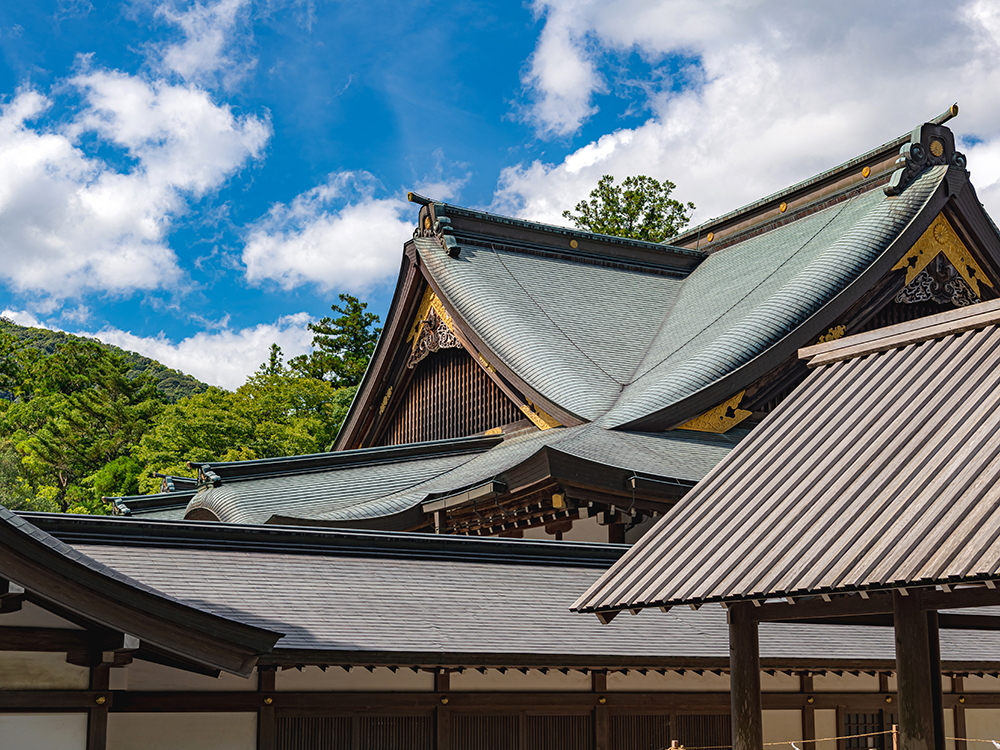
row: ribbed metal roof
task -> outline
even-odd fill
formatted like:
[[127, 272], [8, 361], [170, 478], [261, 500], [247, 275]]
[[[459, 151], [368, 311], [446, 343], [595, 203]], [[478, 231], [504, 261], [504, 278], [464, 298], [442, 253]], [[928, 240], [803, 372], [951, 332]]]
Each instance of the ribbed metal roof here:
[[[929, 585], [1000, 577], [1000, 330], [996, 315], [982, 315], [1000, 308], [996, 301], [946, 314], [936, 328], [909, 323], [883, 330], [875, 344], [871, 333], [816, 348], [819, 365], [804, 383], [573, 606], [576, 610], [591, 611], [892, 588], [908, 584]], [[830, 349], [858, 355], [836, 361]], [[977, 329], [964, 330], [970, 321], [979, 321]]]

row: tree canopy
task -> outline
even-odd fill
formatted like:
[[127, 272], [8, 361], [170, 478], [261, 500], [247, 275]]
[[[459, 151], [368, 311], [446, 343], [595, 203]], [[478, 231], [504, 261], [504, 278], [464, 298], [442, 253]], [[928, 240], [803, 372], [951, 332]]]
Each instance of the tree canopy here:
[[643, 175], [627, 177], [621, 185], [616, 185], [614, 176], [604, 174], [590, 194], [589, 200], [580, 201], [573, 211], [565, 210], [562, 215], [580, 229], [590, 232], [660, 243], [676, 235], [690, 222], [690, 212], [696, 208], [692, 202], [685, 204], [669, 197], [677, 185], [667, 180], [662, 181]]
[[301, 375], [327, 381], [335, 387], [354, 387], [359, 385], [372, 355], [381, 330], [377, 325], [380, 321], [379, 315], [366, 312], [367, 304], [350, 295], [340, 293], [339, 298], [343, 305], [333, 304], [330, 310], [341, 315], [335, 318], [327, 316], [314, 324], [309, 324], [309, 328], [315, 335], [312, 342], [313, 350], [310, 354], [293, 358], [289, 363], [292, 370]]

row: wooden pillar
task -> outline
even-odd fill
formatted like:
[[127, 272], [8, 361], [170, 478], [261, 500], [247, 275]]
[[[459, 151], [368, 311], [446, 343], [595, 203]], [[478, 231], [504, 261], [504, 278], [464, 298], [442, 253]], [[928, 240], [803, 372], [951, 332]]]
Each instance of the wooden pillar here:
[[[967, 745], [965, 738], [967, 737], [966, 720], [964, 705], [960, 703], [956, 703], [954, 710], [954, 726], [956, 741], [956, 750], [967, 750]], [[964, 680], [962, 676], [952, 676], [952, 694], [960, 696], [964, 693]]]
[[941, 670], [939, 628], [938, 611], [932, 610], [926, 612], [928, 627], [929, 664], [931, 672], [930, 683], [934, 728], [934, 740], [936, 748], [945, 748], [945, 736], [942, 677]]
[[594, 750], [608, 750], [610, 746], [610, 728], [609, 711], [605, 703], [600, 702], [607, 700], [604, 695], [607, 691], [607, 673], [602, 671], [595, 671], [591, 673], [592, 679], [592, 691], [598, 695], [598, 702], [594, 710]]
[[275, 711], [273, 703], [273, 695], [275, 691], [276, 675], [276, 668], [272, 667], [258, 668], [258, 691], [261, 695], [261, 701], [258, 709], [257, 750], [274, 750], [276, 746], [276, 726]]
[[[816, 739], [815, 719], [815, 710], [811, 704], [806, 703], [802, 710], [802, 739], [807, 741]], [[813, 678], [811, 674], [807, 673], [800, 675], [800, 691], [807, 696], [811, 695], [814, 691]], [[811, 748], [813, 743], [807, 743], [806, 747]]]
[[928, 616], [920, 609], [920, 602], [916, 591], [905, 597], [898, 590], [893, 595], [896, 662], [899, 720], [899, 750], [935, 750], [935, 728], [930, 638], [928, 631]]
[[758, 623], [750, 617], [754, 606], [749, 602], [738, 602], [730, 605], [728, 612], [730, 648], [731, 706], [733, 750], [763, 750], [763, 743]]
[[88, 727], [87, 750], [106, 750], [107, 741], [108, 711], [110, 700], [110, 666], [106, 665], [92, 667], [90, 671], [90, 690], [100, 693], [95, 697], [95, 704], [90, 708], [88, 718]]
[[435, 674], [435, 692], [439, 693], [438, 705], [435, 711], [435, 730], [436, 734], [435, 745], [436, 750], [451, 750], [451, 712], [448, 706], [450, 687], [450, 672], [445, 669], [438, 669]]

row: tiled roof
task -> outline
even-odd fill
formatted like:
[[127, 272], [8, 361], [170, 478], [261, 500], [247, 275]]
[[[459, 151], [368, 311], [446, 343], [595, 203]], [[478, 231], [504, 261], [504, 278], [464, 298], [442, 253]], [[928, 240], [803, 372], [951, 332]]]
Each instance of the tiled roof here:
[[872, 591], [1000, 579], [1000, 322], [1000, 302], [996, 300], [805, 349], [815, 369], [804, 383], [665, 518], [579, 599], [575, 607], [587, 611], [608, 611], [648, 606]]
[[[590, 544], [208, 524], [145, 524], [126, 520], [42, 518], [81, 551], [205, 611], [251, 625], [263, 626], [283, 632], [272, 660], [294, 658], [302, 663], [384, 664], [621, 667], [710, 664], [725, 667], [728, 657], [728, 632], [723, 609], [682, 610], [615, 621], [609, 630], [592, 618], [571, 614], [569, 605], [625, 547]], [[761, 651], [765, 666], [815, 664], [892, 665], [893, 631], [875, 627], [814, 626], [804, 631], [795, 625], [762, 624]], [[995, 662], [1000, 636], [990, 633], [950, 632], [941, 636], [946, 669], [949, 662]]]
[[[222, 479], [218, 486], [204, 489], [190, 502], [189, 512], [202, 507], [211, 511], [223, 522], [264, 523], [278, 516], [283, 524], [299, 520], [332, 522], [383, 518], [406, 512], [431, 498], [460, 491], [502, 475], [545, 450], [552, 450], [606, 467], [618, 468], [646, 476], [683, 481], [694, 485], [748, 433], [741, 428], [724, 435], [684, 431], [656, 434], [609, 431], [590, 424], [527, 434], [507, 440], [489, 450], [379, 463], [345, 461], [343, 466], [320, 471], [245, 478]], [[372, 454], [370, 450], [340, 452], [345, 459], [356, 453]]]

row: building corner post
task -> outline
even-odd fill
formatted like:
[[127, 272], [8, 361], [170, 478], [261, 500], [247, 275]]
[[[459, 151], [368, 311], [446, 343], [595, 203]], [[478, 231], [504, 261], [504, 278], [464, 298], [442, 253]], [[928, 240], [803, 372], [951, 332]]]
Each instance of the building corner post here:
[[749, 602], [739, 602], [730, 605], [728, 612], [730, 649], [731, 703], [733, 750], [763, 750], [763, 737], [758, 622], [751, 617], [753, 605]]
[[935, 683], [932, 666], [934, 651], [930, 636], [930, 619], [921, 607], [919, 594], [915, 591], [906, 596], [899, 591], [893, 591], [893, 597], [900, 750], [935, 750], [936, 724], [943, 723], [943, 716], [936, 717], [932, 687]]

